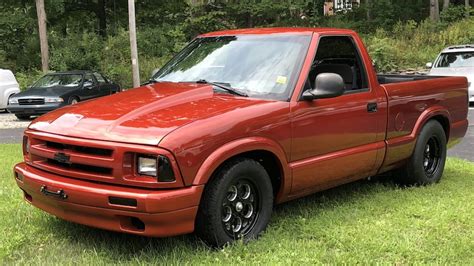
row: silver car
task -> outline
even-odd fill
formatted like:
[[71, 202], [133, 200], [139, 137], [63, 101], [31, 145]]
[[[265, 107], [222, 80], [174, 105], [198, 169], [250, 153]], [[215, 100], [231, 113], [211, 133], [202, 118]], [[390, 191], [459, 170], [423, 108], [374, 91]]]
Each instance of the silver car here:
[[13, 95], [20, 92], [19, 84], [18, 83], [12, 72], [9, 70], [4, 69], [0, 69], [0, 110], [4, 110], [7, 107], [9, 98]]
[[452, 46], [445, 49], [441, 52], [437, 58], [434, 63], [428, 63], [426, 66], [431, 69], [428, 75], [439, 76], [463, 76], [467, 77], [469, 85], [469, 99], [470, 103], [474, 103], [474, 85], [471, 84], [474, 80], [474, 44], [472, 45], [462, 45]]

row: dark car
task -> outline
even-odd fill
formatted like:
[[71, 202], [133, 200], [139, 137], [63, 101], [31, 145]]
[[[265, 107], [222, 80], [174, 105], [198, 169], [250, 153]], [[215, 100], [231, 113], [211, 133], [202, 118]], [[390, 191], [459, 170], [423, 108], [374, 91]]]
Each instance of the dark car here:
[[15, 114], [18, 119], [27, 119], [34, 115], [40, 115], [66, 105], [74, 104], [82, 101], [107, 95], [113, 94], [120, 91], [119, 85], [115, 84], [99, 73], [90, 71], [70, 71], [66, 72], [61, 72], [51, 73], [44, 76], [37, 81], [25, 91], [21, 92], [10, 97], [7, 108], [9, 112]]

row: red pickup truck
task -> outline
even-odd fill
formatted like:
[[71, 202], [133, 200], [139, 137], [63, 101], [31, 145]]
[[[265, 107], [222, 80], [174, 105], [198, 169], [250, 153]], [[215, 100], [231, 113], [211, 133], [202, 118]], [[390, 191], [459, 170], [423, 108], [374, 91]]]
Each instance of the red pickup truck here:
[[468, 82], [462, 77], [405, 76], [377, 75], [360, 37], [351, 30], [310, 28], [269, 28], [221, 31], [200, 35], [155, 74], [147, 84], [122, 93], [65, 107], [42, 116], [33, 121], [25, 132], [23, 147], [24, 161], [14, 167], [15, 178], [27, 201], [42, 210], [69, 221], [105, 229], [147, 236], [162, 237], [195, 232], [210, 245], [219, 246], [239, 238], [247, 240], [257, 237], [268, 225], [274, 205], [346, 183], [394, 170], [397, 179], [407, 185], [425, 185], [438, 182], [443, 174], [447, 148], [459, 142], [466, 132], [468, 125]]

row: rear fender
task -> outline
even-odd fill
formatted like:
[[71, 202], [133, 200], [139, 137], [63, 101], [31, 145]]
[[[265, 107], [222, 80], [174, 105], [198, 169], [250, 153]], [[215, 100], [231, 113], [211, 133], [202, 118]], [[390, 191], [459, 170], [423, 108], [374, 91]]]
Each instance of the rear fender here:
[[213, 174], [218, 168], [221, 165], [227, 160], [242, 153], [260, 150], [271, 152], [279, 161], [281, 165], [282, 171], [280, 190], [278, 193], [276, 200], [289, 193], [291, 188], [291, 172], [289, 169], [285, 153], [279, 144], [269, 139], [261, 137], [250, 137], [247, 138], [235, 140], [222, 146], [213, 152], [203, 163], [200, 167], [193, 182], [193, 185], [202, 185], [207, 183]]

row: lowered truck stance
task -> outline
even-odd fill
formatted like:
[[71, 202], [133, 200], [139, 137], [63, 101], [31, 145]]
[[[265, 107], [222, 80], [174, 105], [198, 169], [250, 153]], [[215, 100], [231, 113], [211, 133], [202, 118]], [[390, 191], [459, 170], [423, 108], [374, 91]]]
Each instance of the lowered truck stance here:
[[33, 121], [25, 132], [23, 149], [24, 161], [14, 167], [16, 181], [29, 203], [60, 218], [94, 227], [146, 236], [161, 237], [195, 232], [212, 246], [220, 246], [239, 238], [246, 240], [257, 237], [269, 223], [273, 205], [346, 183], [394, 170], [397, 179], [407, 185], [426, 185], [438, 182], [443, 174], [447, 148], [459, 142], [467, 130], [468, 83], [465, 77], [405, 76], [377, 75], [361, 40], [355, 32], [347, 30], [308, 28], [272, 28], [221, 31], [200, 35], [152, 77], [148, 84], [122, 93], [65, 107], [42, 116]]

